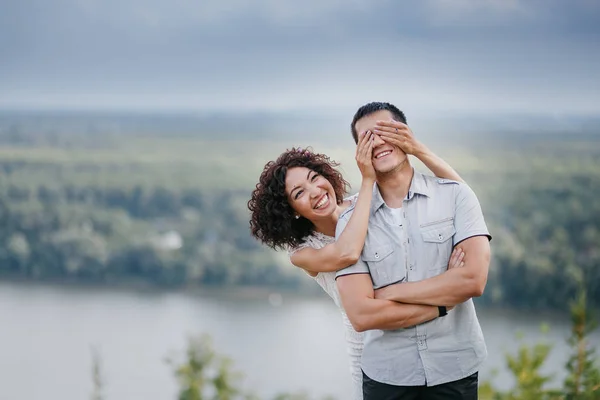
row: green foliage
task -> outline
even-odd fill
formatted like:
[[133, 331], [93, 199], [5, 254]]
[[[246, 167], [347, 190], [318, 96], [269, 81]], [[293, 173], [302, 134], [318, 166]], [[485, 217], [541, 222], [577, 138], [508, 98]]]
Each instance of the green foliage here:
[[52, 189], [42, 186], [27, 198], [21, 192], [17, 200], [8, 193], [0, 193], [0, 275], [41, 280], [70, 280], [109, 284], [121, 282], [140, 283], [165, 286], [202, 285], [258, 285], [267, 284], [293, 287], [299, 284], [299, 275], [291, 274], [293, 270], [277, 266], [272, 253], [263, 248], [250, 236], [247, 218], [233, 204], [246, 197], [246, 193], [229, 192], [207, 195], [195, 189], [174, 193], [163, 188], [147, 189], [137, 185], [129, 189], [83, 187], [68, 185], [61, 189]]
[[600, 305], [600, 252], [596, 249], [600, 239], [600, 203], [596, 201], [600, 191], [600, 175], [567, 174], [548, 181], [535, 174], [528, 178], [518, 192], [506, 204], [507, 210], [499, 242], [495, 248], [497, 265], [501, 266], [491, 280], [492, 286], [499, 285], [504, 296], [512, 298], [517, 305], [538, 308], [566, 308], [567, 300], [574, 297], [580, 285], [582, 273], [586, 276], [586, 290], [593, 295], [591, 304]]
[[[242, 375], [233, 369], [233, 364], [231, 360], [217, 353], [214, 348], [210, 337], [205, 335], [189, 339], [185, 359], [178, 362], [171, 358], [167, 360], [175, 369], [175, 375], [179, 384], [178, 400], [261, 400], [256, 396], [244, 390], [241, 383]], [[272, 400], [307, 400], [312, 399], [305, 393], [283, 393], [275, 396]], [[322, 400], [334, 400], [332, 397], [327, 397]]]
[[496, 391], [490, 382], [484, 382], [480, 389], [480, 397], [485, 400], [595, 400], [600, 399], [600, 371], [595, 364], [594, 349], [589, 348], [587, 340], [588, 335], [597, 327], [591, 318], [587, 307], [585, 290], [581, 289], [577, 296], [577, 300], [571, 303], [572, 332], [568, 340], [572, 353], [566, 365], [567, 375], [562, 389], [549, 389], [548, 385], [552, 378], [552, 375], [544, 375], [540, 370], [546, 361], [552, 346], [546, 343], [538, 343], [532, 347], [522, 344], [516, 355], [506, 354], [507, 365], [515, 380], [515, 387], [509, 392]]
[[508, 367], [517, 380], [516, 386], [512, 393], [504, 397], [508, 400], [529, 399], [539, 399], [550, 398], [551, 394], [543, 388], [551, 379], [552, 377], [541, 373], [540, 369], [546, 360], [551, 349], [550, 345], [543, 343], [539, 343], [530, 348], [524, 345], [521, 346], [516, 356], [507, 355], [507, 361]]
[[179, 363], [172, 359], [168, 360], [175, 368], [175, 374], [178, 380], [180, 389], [178, 396], [178, 400], [230, 400], [239, 399], [240, 390], [239, 385], [240, 374], [231, 370], [231, 360], [216, 353], [208, 336], [203, 336], [189, 339], [185, 360]]
[[571, 316], [572, 324], [571, 335], [568, 340], [572, 350], [572, 354], [568, 361], [566, 366], [568, 373], [564, 383], [566, 399], [569, 400], [573, 399], [592, 400], [600, 399], [600, 371], [595, 362], [595, 349], [591, 348], [587, 340], [589, 333], [593, 331], [597, 326], [596, 322], [592, 319], [588, 311], [586, 297], [586, 293], [583, 289], [579, 294], [576, 301], [571, 304]]
[[504, 393], [494, 390], [490, 383], [483, 383], [481, 389], [480, 395], [482, 399], [507, 400], [531, 400], [535, 399], [546, 400], [554, 399], [556, 394], [552, 391], [546, 389], [547, 383], [551, 381], [552, 376], [543, 374], [540, 370], [545, 362], [551, 349], [550, 345], [546, 343], [538, 343], [531, 347], [522, 343], [515, 355], [509, 354], [506, 355], [506, 361], [509, 370], [515, 378], [515, 387], [509, 392]]

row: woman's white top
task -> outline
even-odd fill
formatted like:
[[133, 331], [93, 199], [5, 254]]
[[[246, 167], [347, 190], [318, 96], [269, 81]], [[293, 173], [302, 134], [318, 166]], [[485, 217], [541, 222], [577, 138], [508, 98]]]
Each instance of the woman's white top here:
[[[350, 359], [350, 365], [353, 389], [352, 387], [353, 400], [362, 400], [362, 373], [360, 360], [363, 348], [363, 334], [355, 331], [350, 322], [342, 306], [340, 297], [335, 280], [336, 272], [322, 272], [313, 277], [313, 278], [333, 300], [341, 312], [343, 322], [345, 330], [345, 334], [347, 349]], [[334, 237], [328, 236], [319, 232], [314, 232], [313, 234], [305, 238], [303, 243], [296, 247], [289, 250], [290, 256], [297, 251], [309, 247], [319, 249], [335, 241]]]

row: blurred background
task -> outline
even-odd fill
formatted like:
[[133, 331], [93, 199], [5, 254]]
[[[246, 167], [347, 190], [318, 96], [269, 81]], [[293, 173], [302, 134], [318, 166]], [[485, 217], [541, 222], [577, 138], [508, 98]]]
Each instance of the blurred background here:
[[[247, 202], [264, 164], [292, 146], [309, 146], [339, 161], [344, 174], [357, 190], [360, 181], [348, 124], [357, 108], [370, 101], [390, 101], [404, 111], [416, 136], [453, 165], [479, 195], [492, 236], [493, 258], [486, 293], [476, 301], [490, 355], [479, 377], [499, 391], [517, 390], [527, 373], [549, 377], [543, 388], [562, 388], [573, 372], [568, 362], [578, 348], [566, 340], [584, 319], [570, 308], [577, 295], [587, 291], [587, 316], [597, 314], [600, 302], [600, 3], [593, 0], [424, 0], [419, 2], [379, 0], [231, 1], [175, 0], [0, 0], [0, 395], [0, 399], [162, 399], [239, 398], [224, 392], [223, 385], [264, 398], [350, 398], [349, 375], [340, 315], [334, 305], [310, 278], [289, 264], [286, 254], [265, 249], [249, 235]], [[521, 350], [532, 351], [515, 364], [507, 366], [505, 355]], [[586, 330], [588, 349], [600, 345], [600, 333]], [[218, 383], [191, 390], [203, 374]], [[546, 342], [546, 355], [530, 346]]]

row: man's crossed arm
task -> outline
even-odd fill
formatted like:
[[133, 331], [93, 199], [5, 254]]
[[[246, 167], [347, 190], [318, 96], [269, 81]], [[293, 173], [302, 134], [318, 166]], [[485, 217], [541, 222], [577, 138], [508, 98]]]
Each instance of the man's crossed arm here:
[[453, 306], [461, 303], [473, 297], [478, 297], [482, 295], [486, 285], [490, 260], [490, 244], [487, 236], [475, 236], [464, 240], [458, 245], [464, 253], [464, 266], [457, 268], [451, 268], [447, 271], [437, 276], [420, 281], [395, 284], [376, 290], [375, 299], [384, 299], [413, 304], [438, 305]]
[[[395, 284], [375, 291], [365, 262], [361, 260], [355, 265], [338, 272], [337, 283], [343, 306], [351, 322], [357, 331], [372, 329], [396, 329], [411, 326], [434, 319], [440, 315], [437, 306], [452, 307], [473, 297], [481, 296], [486, 285], [490, 260], [490, 237], [487, 231], [479, 203], [475, 195], [467, 185], [458, 185], [456, 192], [456, 211], [455, 218], [457, 246], [464, 252], [464, 265], [459, 268], [452, 268], [437, 276], [420, 281]], [[345, 225], [342, 219], [338, 225], [338, 232], [342, 231]]]
[[480, 296], [483, 292], [487, 279], [490, 256], [489, 239], [485, 236], [476, 236], [462, 241], [459, 246], [465, 251], [464, 265], [458, 268], [452, 268], [440, 275], [420, 281], [395, 284], [377, 290], [373, 290], [373, 285], [369, 273], [356, 273], [338, 276], [337, 283], [343, 306], [355, 330], [359, 332], [372, 329], [396, 329], [409, 327], [435, 319], [439, 316], [438, 304], [450, 308], [471, 298]]
[[357, 273], [338, 277], [337, 282], [344, 308], [354, 328], [358, 332], [374, 329], [384, 329], [384, 330], [405, 328], [426, 322], [435, 319], [439, 314], [438, 306], [411, 304], [403, 304], [393, 301], [374, 298], [373, 284], [368, 273]]

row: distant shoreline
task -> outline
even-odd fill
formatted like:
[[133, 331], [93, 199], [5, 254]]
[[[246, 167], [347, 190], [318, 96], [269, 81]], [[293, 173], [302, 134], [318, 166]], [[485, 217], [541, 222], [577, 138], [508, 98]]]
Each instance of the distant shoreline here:
[[[130, 293], [188, 294], [186, 295], [216, 298], [224, 298], [240, 300], [269, 300], [270, 296], [281, 297], [285, 300], [304, 299], [310, 298], [328, 300], [328, 296], [315, 284], [314, 290], [308, 289], [296, 289], [279, 287], [255, 286], [215, 286], [201, 285], [174, 287], [163, 287], [146, 283], [122, 282], [113, 284], [84, 282], [73, 280], [34, 280], [12, 277], [0, 276], [0, 286], [7, 284], [11, 285], [62, 288], [69, 290], [112, 291]], [[562, 319], [570, 314], [565, 310], [524, 308], [481, 302], [475, 299], [477, 310], [481, 313], [492, 311], [511, 314], [523, 312], [527, 313], [534, 312], [550, 319], [558, 318]], [[592, 311], [600, 320], [600, 309]]]
[[5, 284], [10, 284], [26, 286], [42, 286], [73, 289], [87, 289], [103, 291], [108, 290], [127, 292], [178, 293], [186, 293], [194, 295], [202, 295], [219, 296], [219, 294], [224, 293], [228, 296], [235, 295], [236, 298], [251, 299], [266, 298], [270, 295], [275, 294], [279, 294], [291, 297], [305, 298], [316, 296], [327, 298], [329, 297], [315, 284], [314, 290], [310, 289], [299, 289], [271, 286], [258, 286], [224, 285], [220, 286], [214, 285], [199, 285], [177, 286], [170, 287], [150, 284], [146, 282], [117, 282], [113, 283], [87, 282], [74, 279], [69, 280], [61, 279], [54, 279], [36, 280], [12, 276], [0, 276], [0, 285]]

